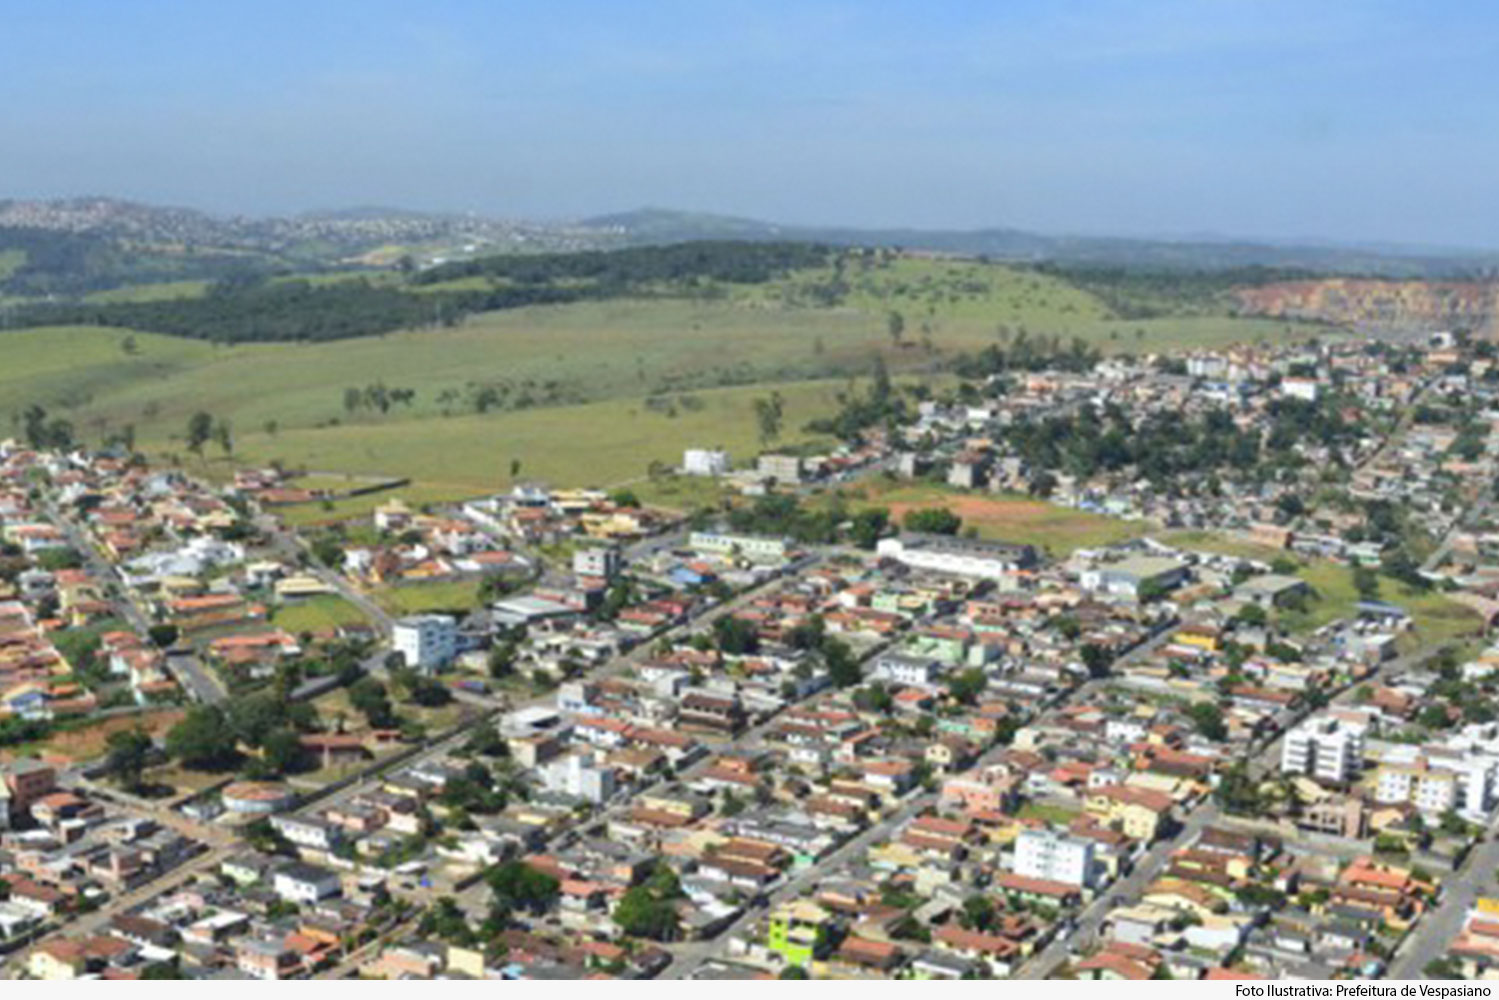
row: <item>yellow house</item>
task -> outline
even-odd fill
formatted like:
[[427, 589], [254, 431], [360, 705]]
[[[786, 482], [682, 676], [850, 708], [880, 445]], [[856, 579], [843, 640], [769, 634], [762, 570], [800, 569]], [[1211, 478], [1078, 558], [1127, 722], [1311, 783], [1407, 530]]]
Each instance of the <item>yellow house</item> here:
[[1099, 787], [1090, 792], [1085, 804], [1086, 810], [1106, 825], [1115, 826], [1131, 838], [1147, 843], [1153, 842], [1160, 833], [1172, 806], [1172, 798], [1158, 791], [1121, 785]]
[[1173, 641], [1179, 644], [1202, 649], [1211, 652], [1217, 652], [1220, 646], [1221, 634], [1218, 629], [1202, 625], [1187, 625], [1178, 629], [1172, 637]]
[[1226, 901], [1216, 896], [1202, 885], [1175, 878], [1164, 878], [1158, 880], [1147, 888], [1141, 898], [1142, 903], [1167, 908], [1172, 910], [1190, 912], [1202, 921], [1228, 909]]

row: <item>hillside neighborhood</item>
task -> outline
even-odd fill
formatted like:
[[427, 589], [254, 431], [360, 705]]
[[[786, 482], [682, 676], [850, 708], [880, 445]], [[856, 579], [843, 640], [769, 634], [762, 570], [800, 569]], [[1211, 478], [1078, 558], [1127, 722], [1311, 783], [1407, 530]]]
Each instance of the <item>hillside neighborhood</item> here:
[[1108, 357], [1015, 338], [968, 358], [962, 381], [910, 388], [877, 371], [814, 445], [735, 454], [706, 441], [643, 481], [590, 488], [525, 480], [458, 502], [424, 502], [395, 481], [357, 481], [278, 467], [152, 466], [129, 448], [48, 448], [44, 432], [0, 442], [0, 950], [6, 977], [38, 979], [1153, 979], [1499, 979], [1499, 513], [1499, 350], [1461, 333], [1401, 338], [1344, 336]]

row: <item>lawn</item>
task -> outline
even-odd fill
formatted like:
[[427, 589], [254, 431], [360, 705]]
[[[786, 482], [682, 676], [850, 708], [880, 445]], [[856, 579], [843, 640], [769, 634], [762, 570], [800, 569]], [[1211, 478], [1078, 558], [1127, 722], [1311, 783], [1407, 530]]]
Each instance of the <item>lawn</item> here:
[[1270, 564], [1279, 559], [1295, 559], [1294, 554], [1286, 550], [1241, 540], [1227, 535], [1204, 530], [1176, 530], [1154, 535], [1157, 540], [1175, 547], [1258, 561]]
[[1064, 826], [1068, 825], [1080, 814], [1080, 810], [1072, 810], [1057, 805], [1035, 802], [1028, 802], [1022, 805], [1017, 815], [1024, 820], [1035, 820], [1055, 825]]
[[981, 538], [1030, 544], [1058, 558], [1080, 548], [1103, 546], [1139, 537], [1151, 530], [1147, 522], [1132, 522], [1068, 508], [1029, 498], [978, 494], [930, 484], [899, 484], [879, 483], [846, 492], [845, 496], [855, 498], [854, 507], [886, 507], [897, 524], [909, 511], [943, 507], [962, 517], [964, 529], [976, 528]]
[[283, 605], [274, 609], [271, 616], [271, 623], [295, 635], [308, 632], [319, 634], [331, 632], [342, 626], [366, 623], [367, 618], [359, 608], [342, 597], [334, 594], [325, 594], [304, 599], [292, 604]]

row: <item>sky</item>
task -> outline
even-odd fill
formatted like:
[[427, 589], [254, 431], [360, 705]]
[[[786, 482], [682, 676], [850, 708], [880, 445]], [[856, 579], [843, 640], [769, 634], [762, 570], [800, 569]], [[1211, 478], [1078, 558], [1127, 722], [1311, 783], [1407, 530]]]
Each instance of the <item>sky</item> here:
[[1128, 0], [845, 0], [548, 0], [531, 4], [498, 0], [193, 0], [0, 0], [0, 197], [112, 196], [254, 216], [371, 204], [533, 219], [568, 219], [647, 206], [742, 215], [788, 223], [963, 228], [1006, 226], [1059, 234], [1244, 237], [1499, 248], [1499, 5], [1473, 0]]

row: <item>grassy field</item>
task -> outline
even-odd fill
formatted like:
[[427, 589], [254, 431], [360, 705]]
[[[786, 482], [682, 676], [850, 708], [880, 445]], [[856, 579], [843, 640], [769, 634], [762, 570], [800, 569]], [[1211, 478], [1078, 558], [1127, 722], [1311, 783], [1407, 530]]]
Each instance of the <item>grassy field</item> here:
[[[1403, 645], [1434, 645], [1456, 637], [1477, 632], [1481, 625], [1480, 617], [1472, 610], [1437, 592], [1412, 590], [1393, 578], [1381, 575], [1379, 579], [1379, 599], [1403, 607], [1415, 623], [1415, 631]], [[1304, 627], [1314, 628], [1340, 618], [1352, 617], [1359, 599], [1350, 568], [1323, 560], [1305, 564], [1297, 574], [1309, 583], [1318, 596], [1307, 615]]]
[[[509, 484], [511, 460], [521, 461], [519, 477], [563, 484], [604, 486], [644, 479], [651, 459], [677, 464], [686, 446], [722, 446], [741, 459], [759, 451], [752, 401], [775, 390], [783, 395], [785, 414], [781, 444], [797, 444], [813, 439], [801, 429], [809, 419], [835, 409], [846, 384], [840, 380], [714, 390], [697, 394], [701, 407], [672, 416], [646, 409], [639, 398], [502, 413], [284, 431], [275, 436], [254, 433], [240, 438], [239, 459], [256, 463], [280, 460], [290, 465], [378, 474], [396, 472], [413, 478], [435, 500], [445, 491], [451, 499]], [[381, 495], [411, 497], [408, 489]], [[357, 501], [342, 503], [346, 517]]]
[[[507, 481], [510, 460], [521, 459], [525, 475], [564, 484], [609, 483], [641, 475], [649, 459], [677, 462], [682, 446], [724, 445], [742, 462], [759, 450], [750, 402], [776, 386], [788, 399], [785, 435], [793, 443], [806, 420], [832, 411], [851, 376], [866, 376], [879, 355], [895, 373], [931, 372], [954, 352], [973, 350], [1016, 332], [1084, 338], [1105, 350], [1141, 351], [1298, 335], [1309, 330], [1269, 321], [1216, 317], [1124, 321], [1113, 319], [1098, 299], [1055, 278], [973, 261], [902, 258], [885, 267], [848, 267], [846, 295], [837, 306], [820, 305], [815, 291], [833, 272], [802, 272], [763, 286], [724, 286], [701, 298], [628, 299], [515, 309], [473, 316], [458, 328], [401, 332], [338, 342], [222, 345], [136, 333], [129, 353], [124, 330], [49, 328], [0, 333], [0, 411], [12, 414], [35, 402], [72, 421], [81, 436], [94, 441], [129, 425], [148, 454], [181, 457], [186, 420], [199, 409], [231, 422], [239, 459], [258, 462], [276, 458], [326, 472], [408, 476], [445, 497]], [[345, 390], [379, 383], [414, 390], [414, 400], [383, 413], [345, 407]], [[104, 294], [137, 301], [202, 291], [191, 282], [135, 286]], [[901, 311], [906, 329], [898, 346], [887, 332], [887, 315]], [[499, 395], [486, 413], [476, 413], [478, 397], [489, 390]], [[359, 274], [328, 274], [317, 281], [346, 280]]]
[[702, 507], [717, 507], [732, 492], [712, 477], [667, 475], [651, 479], [645, 479], [631, 484], [629, 488], [644, 504], [687, 513]]
[[382, 589], [373, 593], [372, 597], [383, 608], [393, 615], [415, 614], [436, 611], [452, 611], [469, 610], [479, 607], [479, 580], [469, 580], [406, 584]]
[[[1283, 613], [1280, 621], [1292, 631], [1309, 631], [1338, 619], [1354, 617], [1359, 599], [1350, 567], [1331, 561], [1296, 558], [1288, 552], [1201, 531], [1178, 531], [1155, 536], [1162, 541], [1180, 548], [1216, 553], [1268, 562], [1290, 558], [1297, 563], [1296, 575], [1307, 582], [1316, 596], [1304, 614]], [[1436, 591], [1415, 591], [1394, 578], [1380, 574], [1378, 599], [1403, 607], [1411, 617], [1415, 626], [1414, 632], [1402, 638], [1402, 646], [1431, 645], [1478, 631], [1482, 622], [1475, 612]]]
[[[370, 518], [377, 507], [398, 499], [417, 510], [426, 504], [448, 502], [468, 498], [480, 491], [472, 485], [432, 483], [412, 483], [402, 487], [354, 497], [287, 506], [276, 508], [275, 513], [288, 526], [304, 527]], [[227, 468], [227, 462], [219, 461], [211, 464]]]
[[1066, 508], [1030, 498], [976, 494], [935, 485], [878, 483], [849, 491], [843, 495], [854, 500], [855, 507], [879, 506], [889, 509], [895, 522], [914, 509], [947, 508], [962, 518], [964, 529], [976, 527], [979, 537], [1033, 545], [1055, 556], [1064, 556], [1076, 549], [1107, 545], [1146, 535], [1150, 526], [1142, 522], [1130, 522]]
[[296, 635], [308, 632], [316, 634], [330, 632], [341, 626], [366, 623], [366, 617], [358, 607], [334, 593], [312, 597], [275, 608], [271, 617], [272, 624]]

